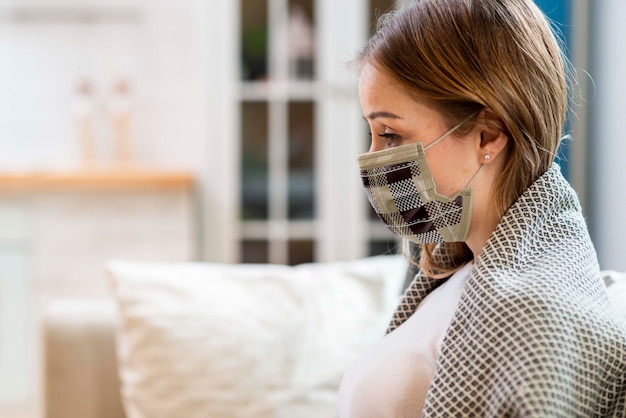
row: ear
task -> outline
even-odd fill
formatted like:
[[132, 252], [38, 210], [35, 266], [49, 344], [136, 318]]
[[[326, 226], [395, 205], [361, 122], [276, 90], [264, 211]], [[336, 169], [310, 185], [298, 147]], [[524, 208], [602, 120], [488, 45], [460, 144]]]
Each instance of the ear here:
[[494, 161], [507, 146], [509, 139], [504, 124], [501, 120], [494, 112], [489, 109], [483, 109], [479, 114], [476, 127], [480, 135], [480, 140], [477, 146], [478, 160], [479, 164], [489, 164]]

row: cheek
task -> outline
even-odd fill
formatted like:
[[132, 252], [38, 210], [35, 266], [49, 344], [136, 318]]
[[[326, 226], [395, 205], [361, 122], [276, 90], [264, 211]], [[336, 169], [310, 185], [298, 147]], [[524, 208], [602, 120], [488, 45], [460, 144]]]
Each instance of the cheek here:
[[429, 167], [433, 176], [437, 192], [442, 195], [449, 196], [456, 191], [452, 183], [454, 179], [451, 174], [451, 170], [446, 167], [442, 167], [436, 164], [430, 164], [429, 162]]
[[433, 176], [436, 187], [438, 193], [447, 196], [451, 196], [464, 188], [471, 177], [466, 175], [466, 158], [461, 158], [453, 152], [443, 149], [438, 153], [433, 152], [430, 156], [427, 151], [428, 165]]

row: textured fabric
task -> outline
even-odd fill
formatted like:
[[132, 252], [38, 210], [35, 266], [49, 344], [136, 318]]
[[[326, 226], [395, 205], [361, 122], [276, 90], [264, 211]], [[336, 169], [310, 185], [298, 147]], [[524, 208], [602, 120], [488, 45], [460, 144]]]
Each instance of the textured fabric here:
[[361, 354], [344, 375], [339, 392], [339, 410], [340, 418], [403, 418], [407, 416], [415, 416], [417, 411], [422, 410], [430, 382], [433, 376], [441, 344], [472, 267], [471, 262], [456, 273], [441, 286], [423, 299], [415, 313], [394, 332], [386, 335]]
[[[541, 417], [626, 417], [626, 321], [619, 317], [609, 302], [605, 286], [600, 274], [595, 251], [589, 238], [575, 193], [561, 175], [558, 166], [554, 165], [530, 187], [506, 213], [477, 259], [443, 344], [422, 416]], [[411, 314], [424, 296], [439, 283], [420, 272], [406, 292], [389, 328], [391, 332]]]
[[609, 299], [613, 304], [620, 315], [626, 320], [626, 272], [619, 272], [611, 270], [606, 270], [601, 273], [607, 286]]

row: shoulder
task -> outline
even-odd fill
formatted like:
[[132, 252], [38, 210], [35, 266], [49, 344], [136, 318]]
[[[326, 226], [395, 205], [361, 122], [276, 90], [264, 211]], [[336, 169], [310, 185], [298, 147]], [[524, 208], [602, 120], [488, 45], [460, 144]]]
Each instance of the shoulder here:
[[552, 338], [560, 334], [583, 335], [594, 331], [594, 329], [611, 327], [616, 318], [609, 302], [606, 287], [600, 275], [594, 273], [592, 268], [582, 271], [573, 267], [571, 271], [564, 269], [560, 272], [546, 270], [539, 267], [531, 268], [524, 272], [491, 272], [488, 277], [473, 277], [468, 283], [465, 297], [459, 307], [460, 315], [465, 311], [472, 314], [466, 318], [481, 318], [481, 324], [499, 328], [503, 324], [510, 324], [510, 333], [515, 333], [519, 330], [530, 331], [535, 338]]
[[473, 339], [496, 338], [490, 342], [495, 350], [504, 349], [519, 363], [553, 361], [557, 364], [576, 364], [584, 358], [592, 358], [599, 362], [603, 359], [624, 363], [626, 359], [626, 331], [623, 320], [619, 319], [609, 302], [605, 285], [600, 275], [594, 274], [591, 268], [585, 275], [573, 268], [576, 275], [564, 268], [560, 273], [535, 268], [524, 272], [491, 271], [488, 277], [472, 277], [468, 283], [454, 320], [459, 328], [473, 330]]
[[467, 294], [459, 306], [443, 345], [436, 382], [445, 382], [452, 375], [459, 377], [459, 364], [463, 364], [461, 375], [464, 381], [455, 388], [461, 391], [468, 385], [482, 387], [480, 398], [488, 404], [506, 411], [522, 416], [561, 416], [565, 410], [574, 415], [592, 415], [601, 406], [595, 400], [603, 400], [612, 405], [618, 394], [626, 394], [626, 389], [623, 377], [626, 373], [626, 335], [623, 329], [591, 299], [571, 297], [576, 292], [541, 286], [541, 276], [532, 285], [527, 277], [501, 277], [500, 286], [477, 286], [476, 281], [468, 284]]

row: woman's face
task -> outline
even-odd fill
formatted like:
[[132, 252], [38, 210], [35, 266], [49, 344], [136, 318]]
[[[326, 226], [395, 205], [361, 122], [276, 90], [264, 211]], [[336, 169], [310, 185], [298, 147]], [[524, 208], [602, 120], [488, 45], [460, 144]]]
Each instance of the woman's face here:
[[[359, 96], [364, 116], [370, 128], [371, 134], [370, 152], [377, 151], [421, 141], [425, 148], [452, 127], [446, 125], [443, 115], [432, 107], [418, 101], [403, 90], [399, 83], [372, 65], [366, 64], [362, 70], [359, 82]], [[472, 131], [463, 137], [456, 134], [452, 134], [425, 151], [429, 167], [434, 178], [438, 192], [449, 197], [466, 186], [477, 170], [475, 142], [465, 137], [476, 133]]]

